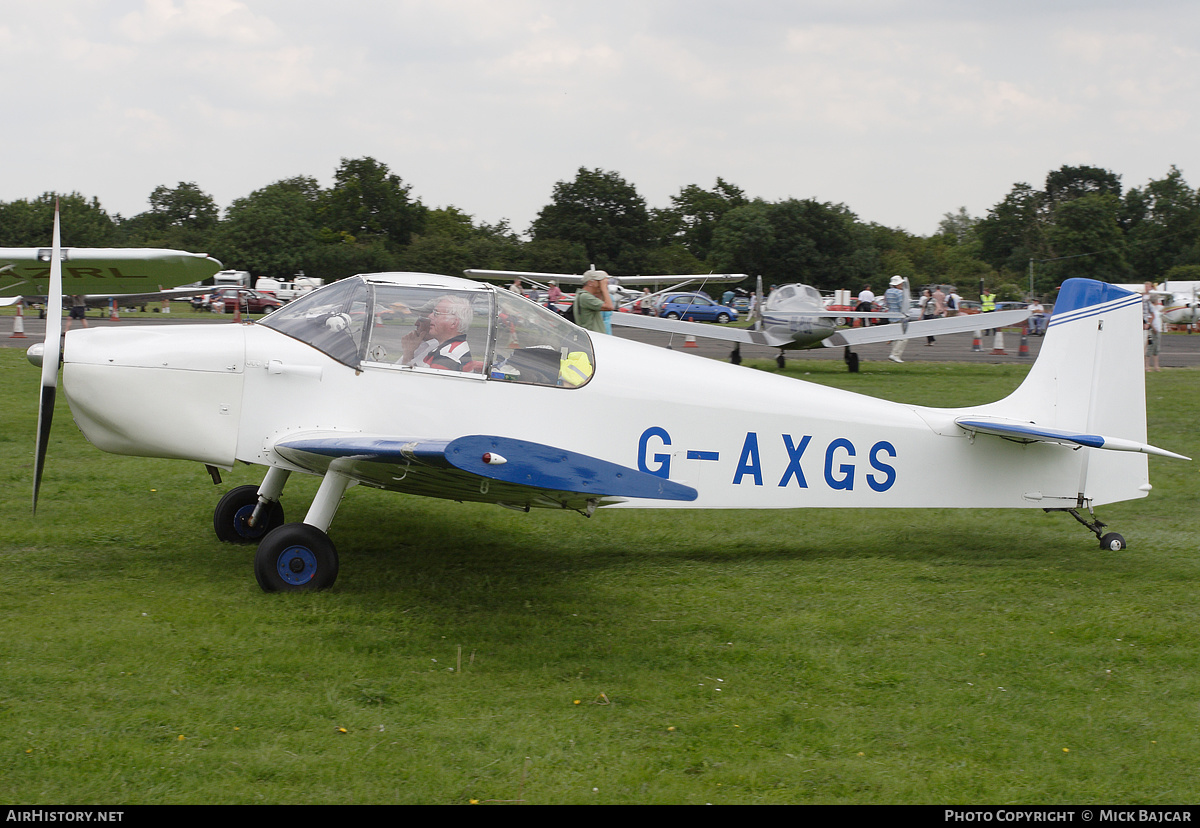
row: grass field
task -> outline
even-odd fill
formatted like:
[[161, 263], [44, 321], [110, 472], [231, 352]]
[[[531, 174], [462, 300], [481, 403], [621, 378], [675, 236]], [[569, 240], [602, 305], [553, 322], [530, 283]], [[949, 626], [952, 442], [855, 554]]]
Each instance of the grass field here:
[[[26, 804], [253, 803], [1184, 803], [1196, 801], [1200, 679], [1195, 463], [1150, 458], [1154, 490], [1148, 499], [1103, 508], [1099, 516], [1130, 541], [1127, 552], [1107, 553], [1069, 516], [1029, 511], [600, 512], [588, 521], [573, 513], [521, 513], [351, 489], [330, 531], [343, 554], [337, 587], [321, 594], [264, 595], [252, 578], [252, 549], [223, 545], [213, 537], [210, 512], [224, 489], [260, 479], [257, 471], [240, 467], [217, 490], [198, 464], [114, 457], [87, 446], [61, 400], [38, 517], [29, 514], [37, 377], [19, 349], [0, 349], [4, 528], [0, 543], [0, 802]], [[787, 370], [803, 378], [913, 402], [954, 405], [997, 399], [1021, 381], [1021, 366], [870, 364], [852, 376], [837, 364], [795, 360]], [[1200, 457], [1200, 372], [1173, 370], [1148, 376], [1151, 443]], [[293, 520], [302, 517], [316, 480], [290, 483], [283, 502]]]

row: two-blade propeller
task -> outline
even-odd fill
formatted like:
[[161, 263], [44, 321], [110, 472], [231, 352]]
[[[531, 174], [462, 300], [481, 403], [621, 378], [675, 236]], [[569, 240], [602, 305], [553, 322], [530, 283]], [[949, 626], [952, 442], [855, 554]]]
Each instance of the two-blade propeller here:
[[53, 229], [49, 287], [47, 299], [46, 329], [41, 366], [41, 390], [39, 403], [33, 495], [33, 509], [35, 513], [44, 466], [55, 402], [59, 366], [61, 355], [62, 315], [62, 282], [59, 210], [56, 202]]

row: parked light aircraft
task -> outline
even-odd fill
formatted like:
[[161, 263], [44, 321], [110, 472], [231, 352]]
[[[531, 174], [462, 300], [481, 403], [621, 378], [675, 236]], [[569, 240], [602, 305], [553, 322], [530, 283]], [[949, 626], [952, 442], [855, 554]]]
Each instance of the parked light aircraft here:
[[[650, 301], [665, 294], [677, 292], [693, 286], [697, 289], [706, 285], [736, 283], [747, 278], [747, 274], [702, 274], [698, 275], [658, 275], [609, 278], [610, 293], [618, 307], [629, 307], [639, 300]], [[475, 269], [469, 269], [463, 272], [467, 278], [488, 281], [508, 281], [520, 279], [542, 289], [547, 289], [548, 282], [552, 280], [565, 284], [580, 284], [585, 276], [596, 272], [594, 265], [591, 270], [581, 275]], [[654, 286], [657, 291], [647, 296], [627, 289], [630, 285]], [[667, 287], [659, 288], [664, 283]]]
[[[96, 447], [112, 453], [178, 459], [205, 464], [215, 478], [238, 462], [264, 466], [263, 484], [233, 488], [216, 505], [213, 528], [222, 541], [258, 543], [253, 569], [264, 591], [320, 589], [335, 583], [340, 559], [327, 531], [346, 489], [357, 484], [389, 491], [506, 506], [574, 510], [589, 516], [598, 508], [1009, 507], [1068, 511], [1114, 551], [1126, 542], [1093, 517], [1092, 507], [1148, 495], [1148, 454], [1181, 457], [1147, 444], [1139, 298], [1109, 285], [1078, 279], [1066, 282], [1038, 359], [1022, 385], [1004, 401], [966, 408], [940, 409], [885, 401], [583, 330], [520, 296], [486, 283], [425, 273], [386, 273], [350, 277], [314, 291], [257, 323], [75, 329], [67, 333], [61, 354], [63, 386], [77, 425]], [[29, 355], [43, 370], [34, 494], [36, 508], [60, 360], [60, 319], [51, 314], [43, 353]], [[292, 473], [319, 475], [322, 483], [302, 522], [286, 522], [279, 497]], [[62, 293], [56, 256], [50, 293]], [[550, 423], [561, 436], [546, 440]]]
[[[813, 287], [801, 284], [785, 284], [774, 289], [765, 301], [760, 301], [760, 318], [753, 329], [731, 328], [648, 317], [614, 318], [614, 324], [736, 342], [730, 361], [740, 363], [740, 343], [779, 348], [778, 363], [781, 368], [785, 365], [784, 350], [822, 347], [845, 347], [844, 358], [851, 373], [858, 371], [859, 357], [851, 348], [858, 345], [979, 330], [982, 317], [960, 316], [924, 320], [915, 318], [917, 310], [909, 300], [904, 304], [902, 321], [860, 328], [837, 328], [841, 319], [894, 319], [896, 315], [887, 313], [830, 311], [825, 308], [820, 293]], [[1030, 315], [1025, 309], [987, 314], [985, 327], [992, 328], [1018, 324]], [[761, 281], [757, 292], [762, 293]]]
[[[177, 286], [208, 279], [221, 269], [221, 263], [206, 255], [166, 249], [108, 248], [66, 248], [60, 248], [59, 259], [66, 293], [84, 296], [90, 306], [103, 306], [114, 298], [132, 303], [176, 297], [186, 297], [209, 289], [168, 290]], [[48, 296], [52, 253], [51, 248], [0, 248], [0, 303], [11, 304], [21, 298], [28, 302], [43, 302]]]

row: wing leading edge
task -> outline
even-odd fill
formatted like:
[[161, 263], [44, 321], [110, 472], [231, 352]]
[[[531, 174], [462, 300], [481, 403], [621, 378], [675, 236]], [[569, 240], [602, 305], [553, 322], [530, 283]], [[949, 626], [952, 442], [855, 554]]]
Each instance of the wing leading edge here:
[[695, 489], [655, 475], [579, 453], [529, 441], [486, 435], [470, 435], [451, 440], [410, 439], [342, 432], [308, 432], [283, 439], [273, 447], [281, 457], [302, 468], [321, 473], [332, 470], [371, 486], [409, 493], [450, 499], [489, 502], [525, 508], [538, 507], [585, 509], [604, 499], [613, 502], [628, 498], [692, 501], [698, 497]]

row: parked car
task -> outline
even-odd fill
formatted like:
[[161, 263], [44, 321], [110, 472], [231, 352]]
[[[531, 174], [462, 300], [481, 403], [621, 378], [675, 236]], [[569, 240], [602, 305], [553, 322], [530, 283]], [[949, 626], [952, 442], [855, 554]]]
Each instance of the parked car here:
[[234, 288], [218, 288], [211, 295], [210, 303], [213, 311], [230, 313], [234, 312], [236, 304], [240, 304], [243, 313], [268, 313], [283, 306], [284, 302], [277, 298], [255, 290]]
[[667, 318], [700, 321], [712, 321], [724, 324], [738, 319], [738, 310], [721, 304], [701, 294], [695, 293], [667, 295], [659, 308], [659, 316]]

